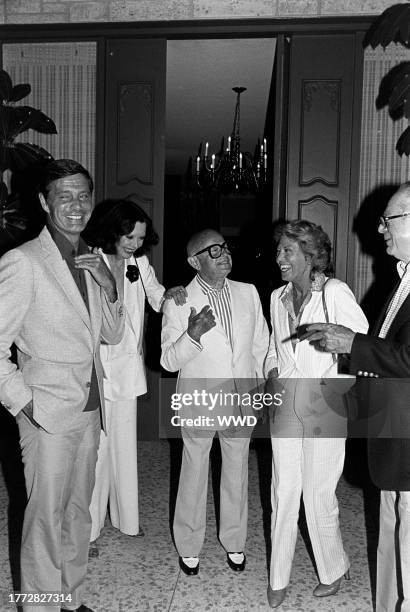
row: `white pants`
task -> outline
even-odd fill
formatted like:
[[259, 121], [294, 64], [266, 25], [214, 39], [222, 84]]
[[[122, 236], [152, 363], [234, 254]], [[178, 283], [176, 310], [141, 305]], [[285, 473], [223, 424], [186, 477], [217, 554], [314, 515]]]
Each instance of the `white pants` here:
[[339, 511], [335, 490], [343, 469], [345, 448], [345, 438], [292, 438], [272, 437], [272, 477], [271, 500], [272, 509], [271, 530], [272, 547], [270, 569], [270, 585], [274, 590], [285, 588], [289, 582], [297, 535], [297, 526], [301, 494], [303, 495], [307, 524], [319, 576], [320, 582], [324, 584], [330, 584], [344, 574], [349, 567], [349, 561], [343, 547], [339, 525]]
[[[180, 476], [173, 525], [174, 539], [179, 556], [199, 556], [204, 542], [206, 526], [206, 516], [209, 457], [214, 435], [211, 431], [203, 437], [191, 433], [188, 428], [181, 428], [184, 443]], [[223, 431], [218, 431], [222, 458], [220, 489], [220, 515], [219, 540], [227, 552], [240, 552], [244, 550], [247, 534], [248, 502], [248, 458], [250, 437], [240, 438]]]
[[[410, 612], [410, 491], [381, 491], [380, 514], [380, 526], [377, 556], [376, 612], [390, 612], [395, 611]], [[397, 606], [399, 600], [402, 605]]]
[[[95, 466], [100, 429], [100, 416], [98, 410], [79, 413], [74, 425], [67, 431], [51, 434], [33, 425], [22, 411], [17, 415], [28, 500], [25, 511], [21, 547], [21, 593], [62, 593], [72, 598], [61, 603], [61, 608], [76, 609], [82, 604], [83, 584], [87, 569], [89, 540], [91, 525], [89, 505], [94, 484]], [[24, 612], [60, 612], [60, 605], [24, 605]]]
[[139, 531], [137, 454], [137, 400], [131, 400], [111, 402], [105, 399], [105, 409], [107, 433], [101, 432], [101, 436], [96, 469], [96, 479], [90, 509], [92, 520], [91, 541], [97, 540], [104, 525], [108, 501], [111, 521], [113, 526], [128, 535], [136, 535]]

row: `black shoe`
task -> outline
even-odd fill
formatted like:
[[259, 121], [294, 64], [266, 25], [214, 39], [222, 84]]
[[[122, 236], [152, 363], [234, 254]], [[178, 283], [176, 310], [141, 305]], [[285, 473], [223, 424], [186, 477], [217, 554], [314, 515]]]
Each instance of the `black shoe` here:
[[[238, 552], [240, 553], [227, 553], [227, 561], [228, 565], [233, 571], [240, 572], [244, 571], [246, 562], [246, 555], [242, 552]], [[243, 560], [239, 563], [234, 561], [231, 557], [230, 555], [236, 555], [238, 554], [243, 555]]]
[[197, 565], [193, 567], [188, 566], [185, 562], [184, 563], [183, 557], [179, 557], [179, 565], [182, 570], [186, 575], [190, 576], [197, 575], [199, 571], [199, 558]]
[[77, 608], [73, 610], [68, 609], [64, 608], [61, 608], [61, 612], [92, 612], [94, 611], [90, 608], [82, 604], [82, 605]]

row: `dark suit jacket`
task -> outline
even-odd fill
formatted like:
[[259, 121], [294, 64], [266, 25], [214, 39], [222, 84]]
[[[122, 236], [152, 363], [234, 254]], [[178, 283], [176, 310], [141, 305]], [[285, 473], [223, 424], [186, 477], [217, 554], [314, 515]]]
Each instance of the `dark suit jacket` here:
[[407, 297], [395, 317], [385, 339], [378, 338], [377, 335], [384, 319], [386, 310], [392, 296], [391, 295], [382, 313], [373, 330], [371, 335], [356, 334], [351, 351], [350, 372], [360, 378], [358, 386], [362, 400], [365, 404], [368, 420], [368, 455], [370, 475], [374, 483], [383, 490], [410, 490], [410, 296]]

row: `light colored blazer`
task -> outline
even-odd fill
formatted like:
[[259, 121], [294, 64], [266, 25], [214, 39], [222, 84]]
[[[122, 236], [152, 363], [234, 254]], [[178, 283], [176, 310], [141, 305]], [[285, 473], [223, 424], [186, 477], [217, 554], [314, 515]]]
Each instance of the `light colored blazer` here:
[[[103, 377], [99, 351], [101, 338], [106, 343], [116, 343], [121, 339], [124, 329], [123, 307], [121, 301], [112, 304], [87, 270], [85, 274], [89, 304], [89, 313], [70, 271], [48, 231], [45, 227], [38, 237], [6, 253], [0, 260], [0, 401], [15, 416], [29, 401], [33, 399], [33, 417], [46, 431], [53, 433], [66, 431], [75, 421], [86, 405], [91, 378], [92, 366], [94, 358], [101, 400], [103, 405], [102, 381]], [[18, 368], [10, 359], [10, 347], [14, 342], [17, 346]], [[103, 424], [105, 416], [102, 404]]]
[[[293, 350], [290, 335], [288, 313], [283, 304], [281, 298], [286, 286], [282, 286], [272, 292], [271, 299], [271, 317], [272, 331], [269, 349], [265, 364], [266, 375], [271, 368], [278, 367], [279, 377], [286, 378], [304, 378], [337, 377], [337, 365], [333, 363], [332, 354], [318, 350], [307, 341], [299, 342]], [[325, 296], [328, 312], [329, 322], [346, 326], [356, 332], [367, 333], [368, 323], [364, 314], [347, 284], [332, 277], [325, 285]], [[322, 300], [322, 291], [312, 291], [312, 296], [302, 314], [300, 324], [326, 322]]]
[[[292, 346], [288, 312], [282, 302], [282, 295], [287, 285], [274, 290], [271, 296], [271, 315], [272, 331], [269, 350], [265, 363], [266, 374], [273, 368], [278, 367], [279, 381], [275, 391], [282, 394], [282, 401], [275, 411], [271, 434], [280, 437], [293, 437], [301, 435], [308, 437], [345, 437], [347, 424], [346, 417], [346, 405], [342, 396], [354, 384], [355, 378], [339, 375], [331, 353], [318, 350], [306, 339]], [[366, 318], [347, 284], [337, 279], [332, 278], [325, 284], [325, 298], [330, 322], [346, 326], [357, 332], [366, 333], [368, 326]], [[312, 291], [312, 294], [302, 313], [300, 324], [304, 324], [326, 322], [322, 298], [322, 291]]]
[[140, 272], [140, 278], [132, 284], [125, 276], [127, 265], [135, 263], [133, 258], [126, 260], [124, 270], [124, 286], [125, 328], [124, 335], [120, 343], [114, 345], [101, 345], [101, 356], [104, 372], [104, 395], [106, 399], [113, 401], [132, 399], [147, 392], [146, 376], [143, 352], [143, 340], [145, 301], [146, 297], [153, 310], [159, 312], [162, 304], [165, 289], [158, 281], [146, 255], [137, 258], [137, 262]]
[[[233, 348], [223, 328], [217, 319], [215, 326], [201, 337], [201, 348], [190, 340], [187, 330], [190, 307], [194, 307], [198, 313], [209, 302], [207, 296], [203, 293], [195, 277], [187, 287], [187, 302], [182, 306], [177, 306], [170, 300], [165, 303], [163, 308], [162, 347], [161, 364], [167, 371], [179, 371], [177, 392], [191, 391], [197, 379], [207, 379], [211, 387], [222, 380], [231, 381], [237, 391], [245, 393], [258, 386], [263, 381], [263, 364], [268, 349], [269, 333], [262, 311], [260, 300], [256, 288], [250, 284], [228, 280], [231, 295]], [[195, 405], [192, 409], [192, 416], [195, 416]]]

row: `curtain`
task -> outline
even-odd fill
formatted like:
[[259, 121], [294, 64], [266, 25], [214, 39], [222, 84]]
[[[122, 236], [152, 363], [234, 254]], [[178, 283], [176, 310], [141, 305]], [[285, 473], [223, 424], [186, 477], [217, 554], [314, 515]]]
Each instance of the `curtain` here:
[[55, 122], [58, 135], [44, 135], [30, 130], [19, 137], [21, 141], [37, 144], [45, 148], [55, 158], [71, 158], [79, 162], [87, 168], [93, 177], [95, 168], [95, 129], [96, 107], [96, 42], [21, 44], [7, 44], [3, 46], [3, 67], [10, 75], [14, 84], [29, 83], [32, 89], [31, 94], [16, 104], [29, 105], [41, 110]]
[[[393, 121], [389, 115], [386, 107], [376, 110], [376, 101], [382, 79], [392, 67], [401, 62], [410, 60], [410, 51], [400, 45], [391, 44], [384, 51], [380, 46], [374, 50], [366, 49], [364, 60], [361, 148], [359, 196], [357, 211], [362, 207], [364, 201], [376, 192], [378, 188], [394, 184], [399, 184], [410, 179], [410, 162], [407, 156], [400, 157], [395, 148], [397, 140], [409, 123], [406, 119]], [[353, 289], [358, 300], [362, 299], [374, 280], [372, 267], [374, 258], [359, 247], [356, 251], [355, 258], [355, 285]], [[377, 222], [375, 218], [373, 223], [368, 228], [367, 232], [377, 232]], [[384, 194], [381, 188], [379, 194]], [[379, 202], [383, 210], [383, 203]]]

